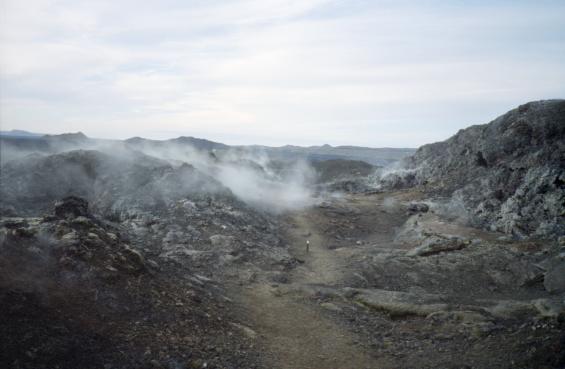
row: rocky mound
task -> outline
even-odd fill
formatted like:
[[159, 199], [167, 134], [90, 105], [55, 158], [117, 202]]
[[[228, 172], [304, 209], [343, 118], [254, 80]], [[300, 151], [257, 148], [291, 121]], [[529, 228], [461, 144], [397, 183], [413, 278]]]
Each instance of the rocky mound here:
[[565, 234], [565, 100], [549, 100], [528, 103], [508, 112], [488, 124], [472, 126], [459, 132], [446, 141], [423, 146], [411, 157], [405, 160], [403, 170], [384, 178], [386, 185], [394, 187], [424, 186], [429, 191], [451, 197], [450, 208], [463, 210], [462, 216], [476, 226], [504, 232], [520, 238], [531, 236], [551, 237]]

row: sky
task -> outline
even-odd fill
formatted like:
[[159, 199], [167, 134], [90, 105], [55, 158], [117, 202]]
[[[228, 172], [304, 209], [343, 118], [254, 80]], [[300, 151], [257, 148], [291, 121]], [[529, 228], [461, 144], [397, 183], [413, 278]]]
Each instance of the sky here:
[[232, 144], [356, 145], [374, 147], [415, 147], [447, 138], [469, 125], [485, 123], [527, 101], [565, 97], [565, 1], [456, 1], [220, 0], [98, 1], [70, 0], [1, 0], [0, 5], [0, 130], [20, 129], [43, 133], [83, 132], [90, 137], [121, 139], [136, 136], [160, 139], [191, 135]]

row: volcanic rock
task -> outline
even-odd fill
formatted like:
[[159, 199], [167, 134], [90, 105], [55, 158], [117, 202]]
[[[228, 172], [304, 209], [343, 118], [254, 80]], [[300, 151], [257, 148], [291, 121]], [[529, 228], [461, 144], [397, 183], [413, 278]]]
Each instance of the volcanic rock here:
[[55, 203], [54, 210], [54, 214], [59, 218], [75, 218], [81, 216], [88, 216], [88, 203], [85, 199], [74, 196], [69, 196]]
[[410, 187], [416, 185], [422, 186], [428, 192], [451, 197], [451, 207], [463, 209], [464, 215], [472, 225], [509, 234], [517, 238], [534, 237], [555, 237], [565, 234], [565, 100], [546, 100], [528, 103], [506, 113], [488, 124], [472, 126], [462, 130], [448, 140], [423, 146], [412, 156], [405, 160], [403, 169], [392, 173], [383, 179], [383, 183], [389, 187]]

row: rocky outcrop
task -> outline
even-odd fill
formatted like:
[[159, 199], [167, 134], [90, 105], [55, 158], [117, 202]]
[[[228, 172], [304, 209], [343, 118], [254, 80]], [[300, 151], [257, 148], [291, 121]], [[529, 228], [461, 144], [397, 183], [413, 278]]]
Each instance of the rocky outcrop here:
[[451, 207], [464, 209], [467, 220], [473, 225], [507, 233], [519, 238], [532, 236], [551, 237], [565, 234], [565, 100], [548, 100], [528, 103], [508, 112], [488, 124], [472, 126], [459, 132], [446, 141], [423, 146], [411, 157], [405, 160], [403, 171], [390, 174], [384, 181], [390, 186], [407, 187], [419, 185], [436, 194], [451, 196]]

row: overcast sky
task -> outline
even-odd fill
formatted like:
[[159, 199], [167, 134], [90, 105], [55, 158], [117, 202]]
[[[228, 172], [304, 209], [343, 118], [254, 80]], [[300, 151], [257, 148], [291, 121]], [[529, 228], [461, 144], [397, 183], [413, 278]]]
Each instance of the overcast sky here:
[[377, 147], [411, 147], [448, 138], [463, 127], [488, 121], [522, 103], [533, 100], [565, 97], [565, 1], [451, 1], [223, 0], [95, 1], [1, 0], [0, 15], [0, 130], [21, 129], [44, 133], [59, 133], [79, 130], [92, 137], [121, 138], [136, 136], [163, 138], [190, 135], [234, 144], [257, 143], [273, 145], [350, 144]]

